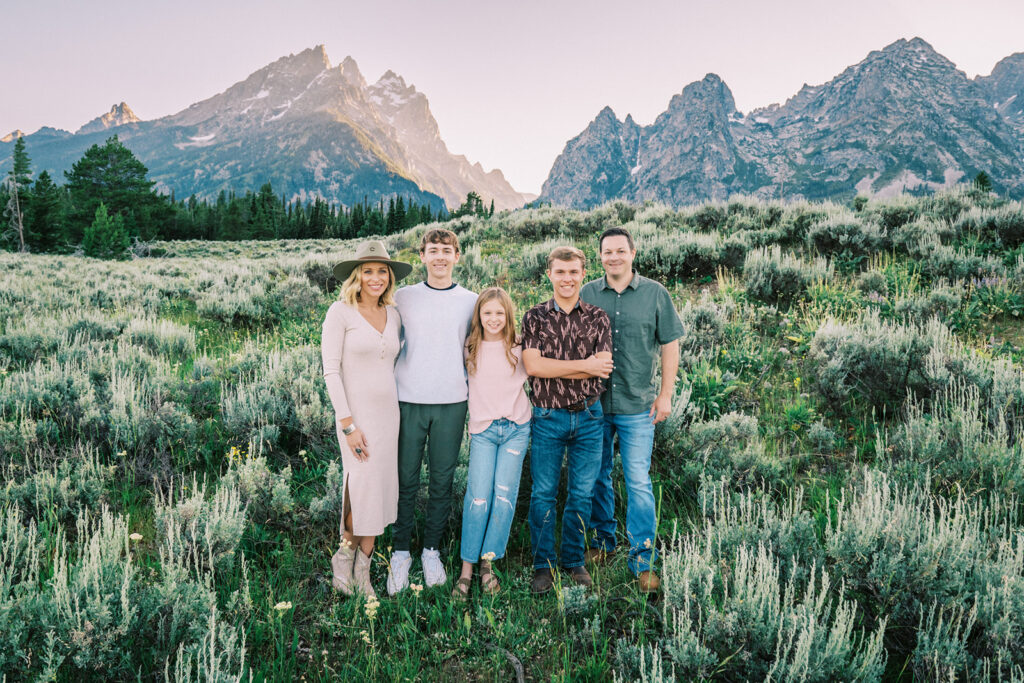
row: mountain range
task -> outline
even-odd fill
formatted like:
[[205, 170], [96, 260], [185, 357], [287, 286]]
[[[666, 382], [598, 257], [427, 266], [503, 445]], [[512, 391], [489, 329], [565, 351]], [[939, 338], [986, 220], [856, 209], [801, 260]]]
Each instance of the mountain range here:
[[[938, 189], [987, 172], [997, 192], [1024, 197], [1024, 53], [1013, 54], [996, 64], [990, 75], [971, 79], [921, 38], [894, 41], [822, 85], [806, 85], [784, 103], [739, 113], [729, 87], [714, 73], [685, 87], [650, 125], [639, 125], [630, 115], [621, 121], [608, 106], [556, 157], [539, 200], [584, 209], [614, 199], [659, 201], [674, 205], [725, 199], [736, 193], [765, 198], [843, 199], [859, 194], [881, 196]], [[322, 45], [275, 61], [222, 92], [173, 115], [142, 122], [123, 101], [72, 133], [47, 127], [24, 137], [36, 172], [47, 168], [57, 179], [92, 145], [115, 133], [147, 165], [160, 191], [211, 199], [223, 190], [254, 190], [267, 181], [288, 199], [308, 200], [315, 196], [348, 205], [402, 194], [436, 206], [457, 207], [471, 190], [500, 209], [520, 207], [532, 197], [516, 192], [497, 169], [490, 172], [447, 149], [425, 95], [391, 70], [369, 85], [351, 56], [332, 67]], [[0, 173], [9, 168], [13, 140], [25, 134], [16, 131], [0, 139]]]
[[[322, 45], [275, 61], [222, 92], [173, 115], [142, 122], [124, 101], [72, 133], [47, 127], [24, 137], [35, 173], [47, 168], [57, 179], [91, 146], [114, 134], [147, 166], [160, 191], [211, 199], [223, 190], [254, 190], [267, 181], [288, 199], [310, 200], [315, 196], [347, 205], [400, 194], [436, 206], [457, 207], [472, 190], [499, 209], [521, 207], [529, 198], [515, 191], [499, 170], [488, 171], [447, 149], [424, 94], [391, 70], [369, 86], [351, 56], [333, 67]], [[9, 166], [13, 139], [24, 134], [17, 130], [0, 143], [0, 171]]]
[[737, 111], [730, 89], [715, 73], [685, 87], [651, 125], [639, 126], [629, 115], [621, 122], [610, 108], [603, 109], [581, 134], [569, 141], [552, 167], [539, 200], [585, 209], [616, 198], [632, 201], [654, 200], [676, 205], [709, 200], [723, 200], [736, 193], [766, 198], [845, 198], [860, 194], [881, 196], [946, 187], [984, 171], [992, 178], [994, 190], [1016, 197], [1024, 196], [1024, 52], [1000, 61], [989, 76], [970, 79], [921, 38], [898, 41], [866, 57], [824, 85], [805, 86], [789, 100], [744, 114]]

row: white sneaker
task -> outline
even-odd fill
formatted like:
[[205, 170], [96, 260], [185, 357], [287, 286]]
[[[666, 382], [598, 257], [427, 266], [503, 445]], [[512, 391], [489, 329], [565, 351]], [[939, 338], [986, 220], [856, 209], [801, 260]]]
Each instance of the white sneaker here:
[[429, 588], [433, 586], [445, 584], [447, 580], [447, 576], [444, 568], [441, 562], [439, 550], [435, 549], [424, 549], [422, 553], [422, 562], [424, 574], [425, 586]]
[[409, 587], [409, 573], [412, 562], [411, 554], [407, 551], [395, 551], [392, 555], [390, 561], [390, 566], [387, 581], [387, 587], [389, 595], [393, 596], [399, 592]]

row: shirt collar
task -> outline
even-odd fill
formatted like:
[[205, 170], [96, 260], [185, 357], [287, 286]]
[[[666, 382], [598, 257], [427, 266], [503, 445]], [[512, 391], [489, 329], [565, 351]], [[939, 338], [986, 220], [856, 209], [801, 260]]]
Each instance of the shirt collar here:
[[[638, 286], [640, 277], [634, 268], [632, 271], [632, 278], [626, 288], [636, 290]], [[607, 274], [600, 279], [601, 287], [603, 289], [615, 290], [608, 284]]]
[[[553, 297], [544, 303], [545, 311], [549, 313], [557, 311], [564, 312], [558, 305]], [[578, 298], [576, 303], [571, 312], [581, 307], [582, 299]]]

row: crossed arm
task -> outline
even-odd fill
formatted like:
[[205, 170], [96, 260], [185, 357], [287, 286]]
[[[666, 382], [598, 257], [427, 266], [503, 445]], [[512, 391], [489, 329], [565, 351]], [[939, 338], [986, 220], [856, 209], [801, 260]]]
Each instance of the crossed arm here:
[[585, 379], [593, 377], [608, 378], [614, 367], [611, 353], [606, 351], [597, 352], [585, 359], [577, 360], [557, 360], [542, 356], [539, 349], [527, 348], [522, 351], [522, 357], [527, 373], [532, 376], [544, 378]]

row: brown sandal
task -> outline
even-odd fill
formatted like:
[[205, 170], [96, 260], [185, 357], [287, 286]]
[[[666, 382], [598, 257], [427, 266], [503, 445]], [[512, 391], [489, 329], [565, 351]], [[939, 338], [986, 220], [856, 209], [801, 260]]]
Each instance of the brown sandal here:
[[466, 601], [469, 596], [471, 584], [471, 579], [467, 578], [459, 578], [455, 583], [451, 594], [453, 598], [459, 601]]
[[490, 561], [481, 561], [480, 566], [480, 578], [482, 591], [486, 594], [493, 595], [498, 593], [501, 588], [500, 584], [493, 571], [493, 568]]

